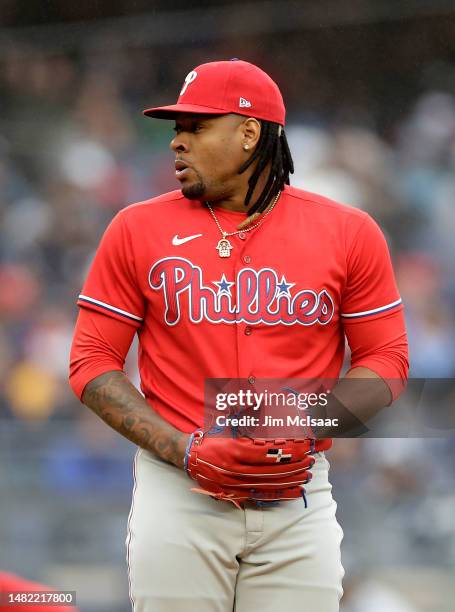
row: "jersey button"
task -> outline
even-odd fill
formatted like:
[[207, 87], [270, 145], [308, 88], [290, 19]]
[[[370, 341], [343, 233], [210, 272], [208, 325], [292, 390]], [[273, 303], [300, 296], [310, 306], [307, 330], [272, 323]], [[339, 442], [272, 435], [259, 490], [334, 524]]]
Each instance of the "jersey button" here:
[[248, 377], [248, 382], [252, 385], [256, 382], [256, 378], [252, 375]]
[[251, 257], [249, 255], [245, 255], [244, 257], [243, 255], [243, 261], [245, 264], [249, 264], [251, 261]]
[[249, 336], [250, 335], [252, 334], [252, 330], [253, 331], [251, 326], [247, 325], [244, 330], [245, 335]]
[[245, 240], [246, 238], [246, 233], [242, 232], [238, 234], [238, 238], [241, 240]]

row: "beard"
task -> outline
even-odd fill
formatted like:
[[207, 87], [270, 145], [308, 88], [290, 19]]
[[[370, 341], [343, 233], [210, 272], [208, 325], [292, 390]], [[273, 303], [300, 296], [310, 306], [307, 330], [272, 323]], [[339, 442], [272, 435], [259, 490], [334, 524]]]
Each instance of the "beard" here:
[[199, 181], [190, 185], [184, 186], [181, 189], [182, 193], [186, 198], [191, 199], [201, 199], [204, 194], [206, 190], [206, 186], [202, 180]]

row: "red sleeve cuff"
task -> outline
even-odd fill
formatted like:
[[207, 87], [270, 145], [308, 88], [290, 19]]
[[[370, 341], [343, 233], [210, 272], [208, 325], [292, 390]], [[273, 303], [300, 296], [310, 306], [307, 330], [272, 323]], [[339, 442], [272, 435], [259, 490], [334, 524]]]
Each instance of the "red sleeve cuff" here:
[[82, 401], [82, 397], [87, 384], [99, 376], [110, 371], [123, 371], [122, 367], [118, 367], [118, 364], [111, 362], [107, 362], [103, 364], [98, 363], [86, 362], [82, 367], [78, 368], [76, 372], [70, 376], [70, 384], [76, 396]]
[[401, 376], [398, 368], [394, 367], [391, 363], [389, 359], [385, 359], [373, 356], [373, 357], [363, 359], [351, 365], [351, 369], [358, 367], [363, 367], [372, 371], [380, 377], [388, 386], [392, 396], [392, 402], [396, 400], [399, 397], [406, 387], [407, 383], [407, 375]]

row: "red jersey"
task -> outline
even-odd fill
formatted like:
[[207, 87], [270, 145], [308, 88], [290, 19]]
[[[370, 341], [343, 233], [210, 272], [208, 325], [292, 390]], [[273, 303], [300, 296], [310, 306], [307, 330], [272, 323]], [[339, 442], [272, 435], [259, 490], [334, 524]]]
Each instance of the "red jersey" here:
[[[343, 362], [347, 329], [359, 322], [387, 316], [402, 309], [385, 240], [376, 223], [363, 211], [336, 203], [324, 197], [286, 186], [275, 207], [257, 228], [229, 237], [232, 247], [229, 257], [220, 257], [216, 247], [222, 236], [207, 207], [199, 201], [189, 200], [176, 191], [128, 207], [119, 212], [105, 232], [78, 301], [79, 307], [92, 309], [136, 327], [139, 338], [139, 366], [142, 390], [147, 400], [161, 416], [182, 431], [189, 432], [202, 425], [205, 382], [206, 378], [268, 378], [338, 378]], [[216, 215], [224, 231], [233, 232], [245, 215], [215, 207]], [[398, 376], [373, 365], [372, 369], [381, 375]], [[400, 333], [405, 333], [401, 316]]]

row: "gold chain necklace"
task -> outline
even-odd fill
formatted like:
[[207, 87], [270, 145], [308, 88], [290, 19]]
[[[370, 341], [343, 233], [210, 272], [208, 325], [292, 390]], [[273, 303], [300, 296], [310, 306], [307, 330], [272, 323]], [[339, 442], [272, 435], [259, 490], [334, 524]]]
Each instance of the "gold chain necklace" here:
[[220, 257], [230, 257], [230, 252], [233, 247], [227, 238], [227, 237], [251, 231], [261, 225], [264, 220], [267, 216], [274, 208], [279, 198], [281, 192], [279, 191], [272, 203], [257, 223], [246, 229], [243, 229], [232, 232], [225, 232], [222, 228], [209, 202], [205, 202], [222, 236], [216, 247]]

